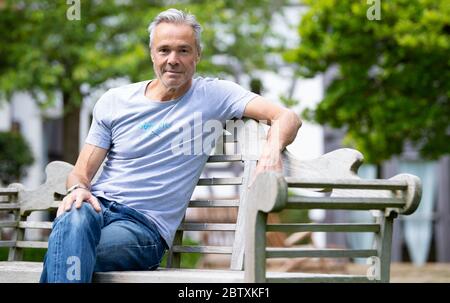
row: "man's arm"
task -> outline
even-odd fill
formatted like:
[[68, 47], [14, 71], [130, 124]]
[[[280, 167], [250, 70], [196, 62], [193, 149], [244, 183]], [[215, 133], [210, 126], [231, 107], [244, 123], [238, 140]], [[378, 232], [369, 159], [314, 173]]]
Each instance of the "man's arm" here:
[[76, 208], [80, 208], [84, 200], [85, 201], [91, 204], [97, 212], [101, 211], [100, 205], [95, 197], [91, 194], [90, 189], [91, 181], [105, 158], [108, 150], [89, 144], [85, 144], [81, 151], [73, 170], [69, 174], [66, 183], [66, 187], [69, 188], [74, 185], [77, 184], [85, 188], [78, 188], [66, 196], [59, 207], [57, 213], [57, 217], [65, 211], [69, 211], [74, 203]]
[[262, 172], [271, 170], [281, 172], [282, 168], [281, 153], [287, 145], [293, 142], [302, 123], [297, 114], [293, 111], [271, 102], [259, 96], [251, 100], [247, 105], [244, 112], [244, 116], [258, 120], [266, 121], [271, 126], [268, 132], [267, 138], [267, 142], [264, 147], [256, 168], [255, 176]]

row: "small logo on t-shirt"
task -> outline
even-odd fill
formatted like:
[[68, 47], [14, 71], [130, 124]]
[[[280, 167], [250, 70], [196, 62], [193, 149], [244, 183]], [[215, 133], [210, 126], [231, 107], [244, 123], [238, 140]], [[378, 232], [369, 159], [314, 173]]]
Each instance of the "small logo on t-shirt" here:
[[160, 137], [160, 135], [164, 130], [169, 128], [171, 127], [171, 123], [165, 122], [158, 123], [152, 122], [143, 122], [139, 127], [139, 129], [150, 132], [150, 133], [159, 137]]

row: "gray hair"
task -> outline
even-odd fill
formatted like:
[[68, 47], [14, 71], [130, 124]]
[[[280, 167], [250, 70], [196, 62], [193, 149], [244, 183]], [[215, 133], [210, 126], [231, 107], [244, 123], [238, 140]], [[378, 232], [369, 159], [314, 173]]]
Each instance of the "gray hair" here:
[[152, 42], [154, 35], [154, 31], [157, 25], [161, 23], [168, 23], [185, 24], [191, 26], [194, 32], [195, 36], [195, 41], [197, 49], [200, 54], [201, 50], [201, 43], [200, 45], [202, 28], [196, 19], [194, 15], [172, 8], [158, 14], [154, 20], [150, 24], [148, 28], [149, 36], [149, 45], [151, 49]]

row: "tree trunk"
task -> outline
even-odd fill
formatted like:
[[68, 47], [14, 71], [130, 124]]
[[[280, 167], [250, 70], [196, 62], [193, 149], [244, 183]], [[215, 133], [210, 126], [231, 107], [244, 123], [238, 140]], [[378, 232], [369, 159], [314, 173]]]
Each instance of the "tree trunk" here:
[[79, 151], [79, 126], [80, 110], [80, 106], [73, 106], [74, 102], [71, 102], [71, 95], [68, 93], [63, 93], [64, 106], [63, 129], [63, 161], [73, 164], [75, 163], [78, 157]]

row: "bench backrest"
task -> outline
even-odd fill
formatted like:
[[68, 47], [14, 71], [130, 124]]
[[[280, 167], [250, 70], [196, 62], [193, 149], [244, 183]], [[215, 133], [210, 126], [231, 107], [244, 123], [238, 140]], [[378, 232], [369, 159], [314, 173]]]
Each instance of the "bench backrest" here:
[[[250, 177], [254, 171], [261, 147], [264, 143], [265, 135], [264, 128], [252, 119], [228, 121], [222, 137], [218, 140], [213, 153], [209, 158], [207, 163], [239, 163], [241, 167], [241, 175], [236, 177], [216, 177], [200, 178], [197, 187], [239, 186], [239, 196], [233, 199], [219, 200], [191, 200], [188, 208], [237, 208], [237, 219], [235, 223], [227, 223], [217, 224], [204, 222], [198, 223], [191, 223], [183, 221], [177, 230], [173, 244], [168, 253], [167, 267], [180, 267], [181, 255], [185, 253], [222, 254], [231, 254], [230, 268], [236, 270], [242, 270], [244, 253], [243, 230], [244, 213], [247, 191]], [[0, 227], [14, 228], [12, 239], [7, 241], [0, 239], [0, 247], [9, 247], [9, 260], [23, 260], [23, 248], [47, 248], [48, 244], [46, 241], [31, 241], [25, 240], [25, 229], [38, 229], [51, 230], [52, 222], [48, 221], [42, 222], [30, 221], [29, 216], [34, 211], [48, 211], [54, 214], [60, 202], [66, 193], [65, 184], [67, 176], [74, 166], [61, 161], [55, 161], [48, 164], [46, 168], [46, 182], [34, 190], [26, 190], [23, 185], [16, 183], [0, 191], [0, 195], [7, 197], [7, 201], [0, 203], [0, 210], [11, 211], [13, 215], [13, 219], [1, 222]], [[183, 234], [187, 231], [198, 231], [202, 232], [217, 231], [227, 231], [234, 232], [234, 240], [232, 246], [192, 246], [183, 244]], [[94, 178], [98, 178], [101, 168]]]
[[[177, 231], [173, 244], [168, 253], [168, 267], [180, 267], [181, 256], [186, 253], [223, 254], [231, 255], [230, 270], [243, 270], [245, 245], [244, 240], [248, 235], [247, 219], [249, 203], [249, 183], [255, 170], [258, 158], [266, 140], [266, 128], [252, 119], [230, 121], [216, 147], [216, 152], [209, 157], [208, 163], [234, 162], [241, 165], [241, 175], [233, 178], [215, 177], [201, 178], [196, 186], [239, 186], [239, 195], [235, 199], [219, 200], [192, 200], [189, 204], [189, 208], [237, 208], [237, 221], [233, 223], [182, 222]], [[311, 191], [323, 192], [329, 197], [317, 198], [293, 198], [291, 207], [305, 209], [334, 209], [363, 210], [378, 209], [386, 213], [400, 209], [405, 214], [413, 213], [420, 199], [420, 188], [415, 180], [396, 176], [390, 180], [380, 180], [362, 181], [357, 175], [357, 171], [363, 160], [362, 154], [355, 150], [343, 148], [324, 155], [316, 159], [307, 161], [299, 160], [286, 149], [283, 153], [283, 177], [291, 188], [306, 188]], [[0, 190], [0, 196], [7, 197], [6, 202], [0, 203], [0, 210], [13, 212], [13, 219], [0, 222], [0, 228], [14, 228], [13, 238], [9, 240], [0, 240], [0, 247], [9, 247], [9, 260], [23, 260], [23, 248], [47, 248], [47, 241], [29, 241], [24, 238], [25, 229], [40, 229], [51, 230], [52, 222], [39, 222], [26, 220], [33, 211], [50, 211], [55, 213], [59, 202], [66, 193], [65, 185], [66, 179], [73, 166], [65, 162], [57, 161], [48, 164], [46, 168], [47, 181], [34, 190], [27, 190], [20, 184], [11, 184], [8, 188]], [[216, 231], [226, 231], [235, 232], [232, 246], [192, 246], [183, 244], [183, 234], [187, 231], [211, 232]], [[377, 243], [383, 243], [381, 250], [390, 250], [392, 229], [390, 224], [387, 231], [383, 227], [369, 226], [359, 226], [362, 231], [375, 232]], [[310, 226], [311, 231], [355, 231], [358, 226], [344, 226], [331, 223], [326, 226]], [[258, 198], [253, 197], [252, 208], [271, 195], [272, 188], [260, 188]], [[282, 226], [278, 230], [295, 231], [293, 227]], [[332, 256], [333, 252], [324, 253], [319, 251], [316, 256]], [[277, 226], [271, 226], [272, 231], [278, 231]], [[300, 226], [300, 230], [307, 230], [308, 226]], [[385, 197], [380, 201], [376, 200], [381, 197]], [[340, 252], [335, 252], [338, 257]]]

